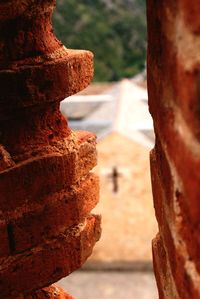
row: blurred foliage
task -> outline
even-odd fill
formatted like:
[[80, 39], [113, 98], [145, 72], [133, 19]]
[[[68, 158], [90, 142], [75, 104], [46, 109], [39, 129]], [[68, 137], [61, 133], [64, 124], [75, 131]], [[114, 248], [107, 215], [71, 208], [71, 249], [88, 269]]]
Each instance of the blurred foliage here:
[[57, 0], [57, 8], [53, 16], [54, 29], [58, 37], [68, 48], [85, 49], [91, 50], [95, 55], [95, 81], [115, 81], [125, 77], [131, 77], [144, 69], [146, 52], [146, 27], [145, 0]]

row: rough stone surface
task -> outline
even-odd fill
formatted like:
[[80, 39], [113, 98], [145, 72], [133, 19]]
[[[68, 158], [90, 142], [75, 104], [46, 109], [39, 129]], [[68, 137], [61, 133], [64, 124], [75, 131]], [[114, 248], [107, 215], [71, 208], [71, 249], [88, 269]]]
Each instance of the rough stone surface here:
[[52, 285], [52, 286], [41, 289], [30, 295], [24, 296], [20, 298], [23, 299], [45, 299], [49, 298], [54, 299], [73, 299], [73, 297], [72, 297], [61, 289], [61, 288], [55, 285]]
[[199, 197], [200, 187], [200, 175], [199, 171], [200, 161], [200, 151], [199, 138], [200, 134], [199, 111], [199, 79], [200, 65], [199, 52], [200, 48], [199, 7], [199, 1], [157, 1], [147, 0], [148, 28], [148, 86], [150, 111], [153, 117], [156, 136], [156, 142], [155, 147], [151, 154], [151, 168], [154, 204], [159, 225], [159, 234], [153, 243], [154, 265], [160, 297], [164, 299], [168, 298], [195, 299], [200, 298], [200, 253], [199, 249], [200, 243], [199, 221], [200, 213]]
[[45, 205], [37, 204], [33, 205], [32, 209], [22, 214], [15, 215], [16, 219], [12, 215], [8, 224], [10, 231], [12, 231], [13, 243], [12, 253], [17, 252], [19, 253], [25, 250], [33, 247], [49, 238], [53, 237], [59, 233], [64, 231], [71, 226], [82, 221], [91, 211], [95, 207], [98, 202], [99, 179], [94, 175], [90, 174], [80, 182], [73, 186], [71, 186], [69, 191], [54, 193], [50, 198], [46, 198], [46, 201]]
[[47, 298], [54, 299], [70, 299], [71, 297], [54, 286], [46, 287], [80, 267], [92, 252], [92, 248], [100, 236], [100, 217], [89, 214], [98, 202], [99, 192], [98, 178], [93, 174], [89, 173], [96, 164], [97, 160], [96, 147], [96, 138], [92, 133], [84, 132], [72, 132], [59, 110], [60, 101], [66, 97], [84, 89], [90, 82], [93, 76], [93, 54], [88, 51], [66, 49], [54, 35], [51, 22], [51, 18], [56, 1], [52, 0], [0, 1], [0, 83], [1, 87], [0, 104], [0, 237], [0, 298], [39, 299]]
[[96, 241], [98, 241], [100, 234], [100, 217], [89, 216], [84, 223], [81, 223], [71, 228], [49, 240], [20, 254], [13, 255], [8, 258], [1, 261], [0, 276], [1, 285], [0, 286], [0, 290], [1, 298], [5, 298], [11, 296], [17, 296], [17, 294], [29, 292], [52, 283], [68, 275], [81, 266], [89, 256]]

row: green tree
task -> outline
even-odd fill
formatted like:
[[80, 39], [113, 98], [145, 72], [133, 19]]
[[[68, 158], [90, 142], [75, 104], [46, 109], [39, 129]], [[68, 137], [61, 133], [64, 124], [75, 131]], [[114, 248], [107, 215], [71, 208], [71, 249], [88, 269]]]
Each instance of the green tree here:
[[139, 0], [135, 1], [127, 0], [110, 1], [102, 0], [58, 0], [56, 9], [53, 20], [54, 24], [54, 28], [59, 39], [69, 48], [88, 49], [95, 53], [95, 81], [113, 81], [118, 80], [123, 77], [131, 77], [140, 71], [144, 68], [146, 47], [146, 29], [145, 6], [145, 0]]

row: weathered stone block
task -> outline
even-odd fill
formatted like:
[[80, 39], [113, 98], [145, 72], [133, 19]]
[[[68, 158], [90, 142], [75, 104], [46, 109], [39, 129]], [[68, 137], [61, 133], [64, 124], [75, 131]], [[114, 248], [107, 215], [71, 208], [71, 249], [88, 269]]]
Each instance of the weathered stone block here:
[[1, 298], [18, 296], [21, 293], [29, 293], [34, 290], [41, 288], [54, 282], [69, 274], [80, 267], [86, 260], [91, 253], [94, 245], [100, 236], [100, 218], [97, 216], [89, 216], [85, 222], [71, 228], [64, 233], [62, 233], [53, 239], [45, 241], [45, 243], [26, 251], [23, 253], [15, 255], [1, 261], [0, 272], [0, 288]]
[[47, 287], [37, 291], [29, 295], [24, 296], [20, 298], [15, 298], [18, 299], [45, 299], [49, 298], [54, 299], [73, 299], [70, 295], [65, 292], [59, 287], [55, 285], [51, 285], [50, 287]]
[[152, 244], [153, 252], [153, 259], [155, 276], [156, 276], [159, 295], [159, 299], [167, 299], [165, 298], [174, 299], [180, 299], [175, 286], [171, 271], [169, 267], [167, 255], [164, 247], [162, 239], [159, 234], [158, 234], [155, 239], [154, 239]]
[[12, 216], [7, 220], [9, 224], [8, 225], [12, 233], [12, 242], [13, 244], [12, 253], [21, 252], [42, 243], [47, 239], [52, 238], [65, 231], [70, 227], [84, 220], [84, 219], [95, 207], [98, 202], [99, 196], [99, 180], [97, 176], [90, 174], [75, 185], [70, 187], [68, 191], [63, 190], [59, 193], [53, 194], [50, 198], [46, 198], [46, 203], [43, 205], [30, 206], [30, 211], [22, 213], [18, 216], [12, 215], [17, 218], [12, 220]]
[[4, 220], [0, 220], [0, 258], [3, 257], [8, 256], [10, 254], [9, 241], [7, 227], [6, 222]]
[[200, 152], [199, 139], [200, 133], [199, 110], [199, 74], [200, 62], [198, 53], [200, 48], [198, 8], [199, 10], [199, 1], [157, 1], [147, 0], [148, 28], [148, 86], [150, 111], [153, 117], [156, 136], [156, 145], [151, 157], [151, 167], [154, 201], [159, 227], [160, 238], [154, 242], [154, 265], [161, 298], [200, 299], [199, 255], [200, 235], [199, 229], [200, 209], [199, 203], [200, 179], [199, 169], [200, 163]]
[[200, 2], [195, 0], [190, 1], [188, 0], [184, 0], [180, 1], [180, 12], [182, 12], [184, 16], [184, 18], [187, 28], [188, 28], [196, 34], [199, 34], [200, 32], [200, 21], [199, 16], [200, 6]]
[[46, 155], [33, 158], [20, 163], [11, 168], [0, 173], [0, 204], [2, 212], [10, 211], [24, 205], [30, 204], [33, 202], [44, 202], [46, 196], [69, 187], [77, 182], [81, 177], [86, 175], [96, 164], [97, 159], [95, 147], [96, 145], [96, 139], [93, 134], [85, 133], [85, 139], [82, 139], [83, 133], [80, 140], [74, 134], [71, 139], [72, 140], [67, 139], [63, 150]]
[[56, 0], [14, 0], [4, 1], [0, 0], [0, 83], [1, 87], [0, 102], [0, 237], [0, 298], [33, 299], [47, 298], [54, 299], [68, 299], [72, 298], [54, 286], [43, 289], [81, 266], [90, 254], [95, 243], [100, 238], [100, 217], [88, 216], [98, 201], [99, 186], [97, 177], [89, 173], [96, 164], [96, 138], [93, 134], [86, 132], [72, 132], [59, 109], [59, 104], [64, 98], [81, 90], [89, 84], [93, 76], [93, 54], [88, 51], [66, 49], [54, 35], [51, 19]]

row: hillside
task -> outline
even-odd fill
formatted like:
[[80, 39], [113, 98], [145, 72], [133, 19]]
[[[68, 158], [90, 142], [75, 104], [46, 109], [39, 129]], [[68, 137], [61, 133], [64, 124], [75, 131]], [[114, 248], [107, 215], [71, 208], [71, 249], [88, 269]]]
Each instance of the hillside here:
[[56, 9], [53, 20], [56, 33], [59, 39], [69, 48], [88, 49], [94, 52], [95, 56], [95, 81], [116, 81], [123, 77], [131, 77], [142, 70], [145, 64], [146, 48], [146, 28], [145, 5], [145, 0], [82, 0], [58, 0]]

